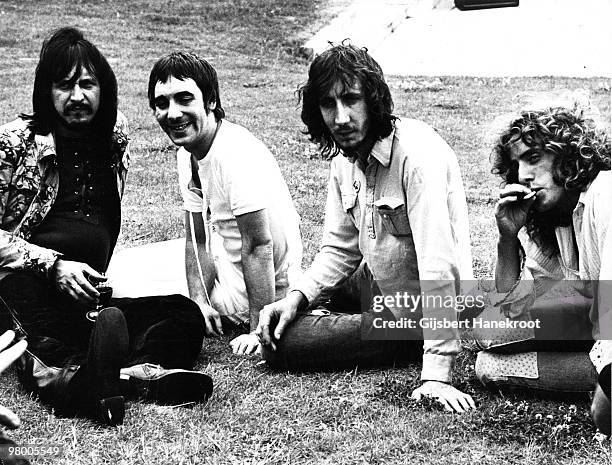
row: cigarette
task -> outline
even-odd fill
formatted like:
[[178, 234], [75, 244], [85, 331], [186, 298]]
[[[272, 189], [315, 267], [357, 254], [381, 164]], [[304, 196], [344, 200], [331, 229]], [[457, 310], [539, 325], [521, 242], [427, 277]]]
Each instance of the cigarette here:
[[523, 197], [523, 200], [527, 200], [531, 198], [536, 195], [537, 191], [531, 191], [530, 193]]

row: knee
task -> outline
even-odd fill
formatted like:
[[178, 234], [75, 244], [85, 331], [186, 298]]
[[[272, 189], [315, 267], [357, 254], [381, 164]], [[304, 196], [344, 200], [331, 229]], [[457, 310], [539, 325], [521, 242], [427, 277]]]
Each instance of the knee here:
[[124, 318], [124, 314], [123, 313], [119, 308], [115, 307], [106, 307], [99, 311], [98, 315], [97, 320], [104, 319], [113, 320], [117, 318]]
[[106, 307], [99, 311], [96, 319], [95, 326], [97, 328], [106, 328], [107, 331], [112, 331], [118, 334], [127, 333], [127, 322], [124, 313], [118, 307]]
[[169, 317], [178, 325], [186, 330], [197, 334], [201, 333], [203, 339], [205, 331], [205, 321], [199, 306], [192, 300], [180, 294], [175, 294], [161, 297], [157, 297], [156, 304], [162, 307], [165, 314]]

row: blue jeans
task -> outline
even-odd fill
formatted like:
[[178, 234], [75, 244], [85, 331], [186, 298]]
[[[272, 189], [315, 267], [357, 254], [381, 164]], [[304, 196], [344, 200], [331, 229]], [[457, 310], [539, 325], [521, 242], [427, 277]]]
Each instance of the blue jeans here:
[[373, 314], [367, 307], [372, 302], [371, 295], [380, 292], [367, 266], [363, 263], [352, 276], [332, 292], [329, 300], [312, 305], [308, 310], [298, 313], [295, 319], [286, 329], [281, 339], [276, 342], [276, 352], [264, 347], [264, 357], [270, 367], [278, 369], [296, 371], [308, 371], [350, 369], [356, 367], [392, 365], [398, 362], [418, 362], [422, 360], [422, 340], [399, 341], [395, 340], [364, 340], [363, 329], [372, 327]]

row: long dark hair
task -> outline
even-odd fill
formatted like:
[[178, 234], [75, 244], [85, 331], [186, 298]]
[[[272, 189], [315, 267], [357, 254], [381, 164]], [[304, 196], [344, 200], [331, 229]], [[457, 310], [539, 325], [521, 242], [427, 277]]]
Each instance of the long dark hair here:
[[389, 88], [385, 81], [382, 70], [376, 61], [367, 53], [367, 49], [344, 43], [337, 45], [317, 56], [311, 64], [307, 82], [298, 89], [298, 97], [303, 103], [301, 117], [307, 128], [305, 134], [309, 135], [311, 141], [319, 144], [323, 155], [331, 158], [339, 153], [339, 148], [335, 143], [331, 134], [324, 121], [319, 108], [320, 99], [339, 81], [347, 88], [352, 86], [356, 80], [361, 83], [369, 113], [370, 123], [370, 131], [375, 140], [380, 140], [390, 135], [393, 129], [393, 121], [398, 118], [392, 114], [393, 108], [393, 103]]
[[112, 142], [112, 136], [117, 117], [117, 82], [113, 71], [105, 58], [97, 48], [89, 41], [85, 39], [81, 31], [72, 27], [65, 27], [55, 31], [43, 44], [40, 54], [40, 59], [36, 68], [32, 100], [33, 106], [33, 113], [20, 115], [30, 121], [30, 126], [36, 134], [46, 134], [52, 131], [58, 123], [60, 117], [55, 109], [51, 93], [52, 85], [67, 77], [74, 69], [78, 76], [79, 69], [85, 69], [95, 77], [100, 87], [100, 105], [92, 123], [93, 130], [110, 146]]
[[[611, 170], [611, 155], [610, 138], [604, 131], [598, 128], [593, 120], [584, 117], [584, 111], [576, 106], [571, 109], [563, 107], [555, 107], [537, 111], [523, 112], [519, 118], [515, 119], [499, 137], [492, 153], [492, 173], [500, 176], [505, 183], [518, 183], [518, 164], [511, 159], [511, 145], [519, 139], [528, 147], [554, 154], [553, 179], [558, 186], [563, 186], [568, 193], [584, 192], [601, 171]], [[529, 237], [550, 256], [559, 252], [554, 229], [556, 225], [565, 225], [571, 223], [571, 216], [557, 211], [543, 212], [536, 212], [532, 209], [528, 214], [526, 229]]]

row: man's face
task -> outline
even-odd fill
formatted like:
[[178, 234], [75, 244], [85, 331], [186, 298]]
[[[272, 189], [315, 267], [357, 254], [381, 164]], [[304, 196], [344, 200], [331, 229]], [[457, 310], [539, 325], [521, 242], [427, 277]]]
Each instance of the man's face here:
[[519, 183], [533, 190], [537, 190], [536, 199], [532, 208], [539, 212], [544, 212], [556, 207], [564, 208], [570, 201], [567, 192], [563, 186], [557, 184], [553, 177], [553, 170], [555, 155], [551, 153], [535, 147], [529, 147], [520, 138], [512, 142], [510, 154], [511, 160], [518, 163], [518, 179]]
[[51, 90], [51, 94], [54, 106], [58, 114], [68, 127], [76, 128], [89, 125], [93, 120], [99, 108], [100, 102], [100, 88], [96, 77], [88, 72], [84, 67], [79, 70], [75, 68], [68, 75], [58, 82], [52, 84]]
[[216, 121], [212, 112], [215, 103], [207, 103], [210, 112], [206, 112], [205, 105], [201, 91], [193, 79], [189, 78], [182, 80], [170, 76], [167, 82], [158, 82], [155, 87], [154, 94], [154, 114], [160, 126], [170, 138], [174, 144], [184, 147], [191, 152], [195, 151], [213, 137], [216, 129]]
[[326, 95], [322, 96], [319, 102], [319, 107], [324, 121], [337, 145], [343, 150], [348, 152], [359, 150], [366, 141], [370, 127], [370, 119], [365, 97], [362, 92], [362, 86], [358, 79], [350, 87], [346, 87], [341, 81], [337, 81]]

